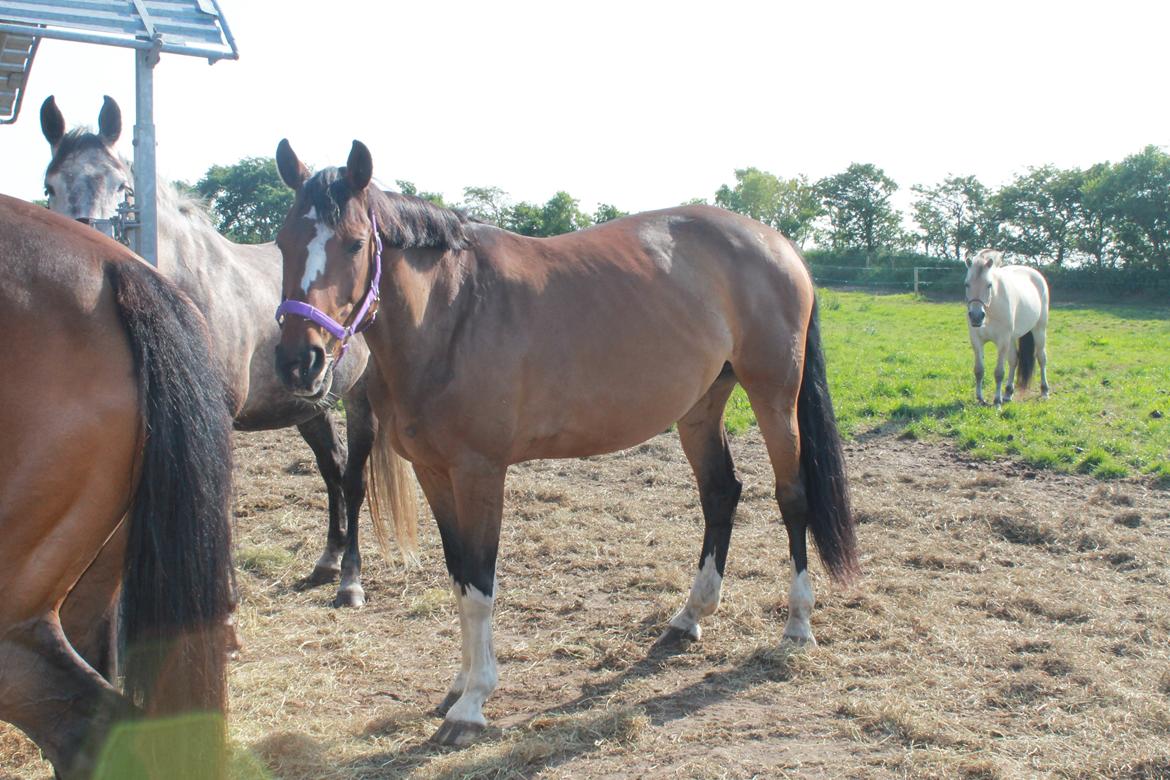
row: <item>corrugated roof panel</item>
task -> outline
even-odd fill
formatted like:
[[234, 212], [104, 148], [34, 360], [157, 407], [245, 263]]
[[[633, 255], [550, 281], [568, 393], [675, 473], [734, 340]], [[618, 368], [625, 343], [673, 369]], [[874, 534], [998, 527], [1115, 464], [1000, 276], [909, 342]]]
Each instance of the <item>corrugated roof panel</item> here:
[[36, 51], [38, 39], [27, 35], [0, 32], [0, 124], [8, 124], [15, 121], [25, 89], [29, 69]]

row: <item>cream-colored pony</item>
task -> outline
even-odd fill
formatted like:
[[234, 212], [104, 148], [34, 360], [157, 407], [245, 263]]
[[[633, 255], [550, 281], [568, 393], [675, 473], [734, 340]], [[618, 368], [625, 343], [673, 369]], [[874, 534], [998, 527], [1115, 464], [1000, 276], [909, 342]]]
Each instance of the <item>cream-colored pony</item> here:
[[[997, 352], [995, 405], [1012, 400], [1018, 371], [1018, 387], [1026, 389], [1038, 358], [1041, 375], [1042, 398], [1050, 394], [1046, 371], [1046, 331], [1048, 322], [1049, 292], [1045, 279], [1036, 269], [1019, 265], [1003, 265], [1003, 252], [984, 248], [969, 261], [965, 284], [969, 335], [974, 354], [974, 367], [976, 399], [985, 404], [982, 389], [984, 370], [983, 350], [987, 341], [995, 344]], [[1007, 385], [1003, 386], [1005, 359], [1008, 364]]]

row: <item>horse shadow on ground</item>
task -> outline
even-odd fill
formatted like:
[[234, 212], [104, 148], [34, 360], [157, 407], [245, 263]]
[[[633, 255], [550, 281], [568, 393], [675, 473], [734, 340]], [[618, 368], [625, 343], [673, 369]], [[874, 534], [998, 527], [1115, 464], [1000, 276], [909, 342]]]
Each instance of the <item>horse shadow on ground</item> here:
[[[646, 725], [660, 726], [693, 715], [767, 682], [784, 682], [793, 678], [792, 659], [802, 648], [788, 644], [756, 649], [729, 667], [710, 671], [703, 678], [677, 689], [611, 708], [606, 702], [632, 683], [663, 673], [671, 673], [668, 663], [671, 657], [686, 651], [686, 646], [664, 646], [656, 642], [642, 658], [609, 678], [586, 684], [576, 698], [564, 703], [558, 703], [502, 729], [490, 726], [477, 744], [497, 742], [499, 750], [468, 754], [466, 760], [449, 760], [460, 752], [421, 741], [396, 752], [369, 754], [347, 765], [350, 770], [384, 776], [406, 773], [437, 759], [444, 759], [439, 776], [455, 778], [517, 774], [526, 775], [556, 767], [600, 749], [604, 743], [633, 741]], [[393, 715], [373, 730], [383, 736], [397, 727], [411, 727]], [[421, 719], [431, 724], [433, 720], [420, 713], [414, 718], [416, 727]], [[522, 733], [518, 739], [508, 739], [518, 731]]]

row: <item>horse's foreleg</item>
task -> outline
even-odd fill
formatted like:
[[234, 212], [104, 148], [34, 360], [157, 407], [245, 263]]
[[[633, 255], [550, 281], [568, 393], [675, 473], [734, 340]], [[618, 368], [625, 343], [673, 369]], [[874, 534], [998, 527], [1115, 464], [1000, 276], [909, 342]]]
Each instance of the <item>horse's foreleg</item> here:
[[734, 375], [729, 372], [714, 383], [707, 393], [679, 422], [678, 428], [681, 444], [697, 480], [705, 523], [705, 528], [698, 569], [686, 605], [670, 620], [669, 627], [659, 640], [660, 645], [673, 645], [684, 639], [697, 642], [701, 635], [699, 620], [714, 613], [718, 607], [734, 515], [743, 486], [735, 471], [723, 422], [723, 415], [726, 403], [735, 385]]
[[345, 546], [345, 539], [342, 528], [342, 520], [345, 515], [345, 504], [342, 486], [343, 472], [346, 461], [346, 455], [331, 413], [323, 412], [296, 427], [315, 455], [317, 465], [327, 489], [329, 512], [329, 524], [326, 547], [309, 578], [310, 583], [319, 584], [332, 581], [338, 575]]
[[995, 371], [996, 389], [994, 398], [994, 402], [997, 407], [1001, 406], [1003, 402], [1002, 388], [1005, 375], [1005, 363], [1008, 351], [1011, 348], [997, 343], [997, 359]]
[[1007, 380], [1002, 399], [1005, 403], [1011, 401], [1014, 394], [1014, 384], [1019, 362], [1019, 352], [1017, 340], [1013, 338], [1009, 340], [1007, 350], [1007, 361], [1008, 365], [1007, 376]]
[[974, 370], [975, 392], [977, 402], [981, 404], [986, 404], [983, 394], [984, 366], [984, 344], [972, 337], [971, 342], [974, 355]]
[[446, 714], [443, 724], [431, 738], [441, 745], [464, 745], [473, 740], [487, 726], [482, 711], [483, 704], [496, 686], [498, 678], [491, 624], [495, 595], [495, 567], [503, 504], [505, 468], [486, 463], [473, 468], [460, 468], [449, 475], [421, 468], [415, 469], [439, 525], [448, 571], [452, 579], [460, 612], [463, 664], [448, 695], [448, 700], [457, 695]]
[[365, 596], [361, 581], [361, 570], [362, 562], [359, 545], [360, 514], [365, 498], [364, 469], [374, 443], [374, 417], [365, 391], [363, 382], [346, 396], [346, 425], [348, 453], [342, 480], [342, 484], [347, 521], [346, 528], [346, 546], [341, 565], [341, 575], [339, 587], [333, 603], [337, 607], [359, 607], [365, 605]]

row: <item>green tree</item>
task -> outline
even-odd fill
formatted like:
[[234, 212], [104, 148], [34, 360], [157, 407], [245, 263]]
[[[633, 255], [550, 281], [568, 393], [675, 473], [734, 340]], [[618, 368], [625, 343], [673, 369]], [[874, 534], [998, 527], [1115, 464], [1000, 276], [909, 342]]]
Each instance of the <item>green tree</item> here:
[[951, 253], [955, 260], [962, 260], [964, 252], [970, 253], [997, 244], [999, 225], [998, 217], [988, 208], [989, 190], [973, 176], [951, 176], [935, 187], [913, 186], [912, 190], [917, 194], [914, 209], [916, 220], [925, 233], [929, 230], [936, 245]]
[[623, 211], [610, 204], [603, 203], [598, 205], [593, 216], [593, 223], [599, 224], [623, 217], [628, 216], [629, 212]]
[[853, 163], [842, 173], [822, 179], [815, 186], [829, 223], [828, 241], [834, 249], [858, 248], [866, 252], [867, 267], [879, 249], [888, 249], [901, 245], [904, 239], [898, 214], [890, 203], [891, 196], [898, 188], [897, 184], [879, 168], [871, 164]]
[[1001, 247], [1034, 259], [1049, 259], [1059, 266], [1063, 265], [1076, 248], [1079, 228], [1083, 220], [1084, 206], [1082, 192], [1084, 173], [1079, 170], [1063, 170], [1050, 165], [1031, 169], [1003, 187], [990, 198], [989, 206], [1003, 222]]
[[1127, 266], [1141, 266], [1162, 270], [1170, 270], [1170, 155], [1152, 145], [1106, 169], [1086, 187], [1086, 196], [1096, 209], [1108, 220], [1110, 231]]
[[571, 197], [567, 192], [559, 191], [542, 206], [526, 202], [517, 203], [508, 209], [504, 219], [504, 227], [515, 232], [525, 235], [543, 237], [558, 235], [587, 227], [594, 223], [592, 218], [580, 209], [578, 200]]
[[406, 180], [396, 180], [396, 185], [402, 194], [420, 198], [442, 207], [446, 206], [444, 199], [441, 193], [423, 191], [419, 191], [413, 182]]
[[817, 189], [802, 176], [788, 179], [781, 179], [772, 174], [753, 167], [735, 170], [736, 183], [735, 187], [721, 186], [714, 197], [716, 205], [744, 214], [778, 230], [802, 246], [812, 232], [815, 220], [822, 212], [821, 204]]
[[211, 166], [193, 189], [209, 203], [218, 230], [232, 240], [242, 243], [260, 243], [272, 240], [292, 205], [294, 194], [282, 183], [273, 158], [249, 157], [227, 166]]
[[476, 219], [499, 226], [504, 226], [509, 207], [506, 192], [497, 187], [465, 187], [463, 191], [463, 200], [458, 207]]

